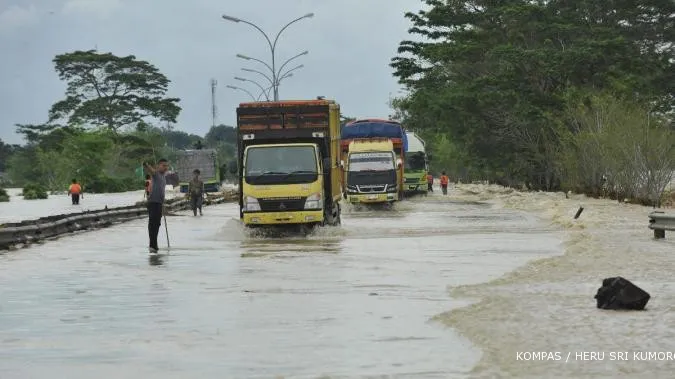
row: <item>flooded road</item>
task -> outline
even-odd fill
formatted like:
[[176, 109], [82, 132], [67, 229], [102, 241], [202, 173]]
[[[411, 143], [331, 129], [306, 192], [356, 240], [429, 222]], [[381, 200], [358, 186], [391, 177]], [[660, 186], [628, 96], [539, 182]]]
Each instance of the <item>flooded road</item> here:
[[[437, 195], [399, 203], [392, 211], [353, 211], [346, 207], [342, 227], [322, 229], [307, 237], [260, 238], [241, 229], [235, 204], [206, 207], [204, 217], [178, 216], [167, 218], [172, 249], [161, 261], [147, 261], [145, 221], [140, 220], [0, 255], [0, 378], [275, 378], [355, 378], [389, 374], [404, 378], [460, 378], [469, 375], [482, 356], [467, 328], [458, 328], [468, 339], [436, 319], [479, 299], [449, 297], [448, 288], [492, 281], [536, 258], [562, 254], [562, 233], [524, 211]], [[160, 246], [167, 246], [163, 226], [159, 235]]]
[[[527, 210], [564, 229], [565, 254], [547, 259], [534, 261], [495, 281], [453, 288], [450, 293], [452, 297], [482, 299], [477, 303], [465, 308], [452, 310], [435, 318], [456, 330], [479, 346], [483, 352], [482, 360], [471, 372], [471, 378], [542, 378], [553, 377], [576, 378], [673, 378], [674, 360], [636, 360], [634, 354], [675, 352], [675, 278], [675, 234], [667, 231], [666, 240], [654, 240], [652, 231], [647, 228], [650, 208], [575, 195], [568, 199], [561, 193], [523, 193], [493, 186], [464, 186], [454, 195], [459, 200], [488, 200], [498, 208]], [[650, 293], [651, 298], [644, 312], [605, 311], [596, 309], [594, 295], [605, 277], [623, 276]], [[518, 360], [518, 352], [560, 352], [562, 360]], [[601, 360], [584, 360], [583, 352], [604, 353]], [[625, 352], [628, 360], [612, 360], [612, 353]], [[580, 205], [585, 208], [578, 220], [572, 219]], [[665, 211], [675, 215], [675, 209]], [[566, 362], [568, 352], [571, 360]]]
[[[138, 202], [144, 200], [143, 194], [143, 190], [118, 193], [98, 194], [92, 194], [84, 193], [84, 197], [80, 201], [80, 205], [73, 205], [69, 196], [65, 193], [57, 194], [52, 194], [46, 199], [24, 200], [20, 189], [11, 188], [6, 190], [10, 196], [10, 202], [0, 202], [0, 224], [5, 223], [36, 219], [47, 216], [97, 210], [100, 209], [133, 205]], [[166, 193], [168, 199], [169, 199], [179, 194], [168, 187]]]

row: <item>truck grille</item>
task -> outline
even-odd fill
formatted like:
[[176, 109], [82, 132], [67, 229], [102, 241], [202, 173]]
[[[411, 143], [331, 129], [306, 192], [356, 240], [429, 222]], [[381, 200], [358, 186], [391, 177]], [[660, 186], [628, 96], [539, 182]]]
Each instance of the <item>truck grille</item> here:
[[404, 178], [404, 182], [407, 183], [415, 183], [422, 182], [422, 179], [417, 177], [406, 177], [408, 178]]
[[357, 191], [360, 193], [381, 193], [385, 192], [386, 186], [387, 185], [357, 185]]
[[299, 211], [304, 210], [305, 203], [306, 201], [306, 197], [296, 197], [294, 198], [264, 198], [258, 200], [260, 205], [261, 211], [266, 212], [274, 212], [295, 211]]

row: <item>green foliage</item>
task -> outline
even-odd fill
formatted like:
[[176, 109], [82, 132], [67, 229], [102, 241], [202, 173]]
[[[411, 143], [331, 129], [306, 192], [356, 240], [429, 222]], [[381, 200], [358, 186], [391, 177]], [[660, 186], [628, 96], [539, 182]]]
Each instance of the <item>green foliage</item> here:
[[9, 194], [8, 194], [4, 188], [0, 188], [0, 202], [9, 202], [10, 200]]
[[608, 95], [596, 95], [585, 103], [569, 109], [570, 116], [574, 119], [576, 128], [565, 132], [560, 138], [563, 144], [559, 166], [563, 173], [563, 187], [592, 195], [608, 195], [619, 200], [634, 199], [649, 205], [657, 204], [670, 181], [675, 163], [675, 133], [669, 127], [665, 118], [651, 116], [645, 107], [624, 101], [620, 101]]
[[[675, 109], [675, 62], [671, 59], [675, 50], [675, 35], [672, 22], [667, 19], [675, 10], [675, 3], [668, 0], [639, 0], [630, 3], [602, 2], [597, 0], [533, 2], [529, 1], [489, 2], [478, 0], [455, 2], [427, 0], [430, 10], [407, 14], [414, 24], [410, 31], [426, 38], [423, 42], [403, 41], [392, 64], [399, 81], [407, 87], [408, 95], [392, 102], [396, 118], [402, 120], [407, 127], [434, 137], [431, 144], [437, 158], [432, 164], [435, 170], [441, 162], [448, 171], [457, 171], [459, 161], [467, 176], [479, 175], [505, 185], [526, 185], [531, 188], [549, 190], [570, 186], [593, 187], [597, 193], [601, 184], [594, 182], [583, 184], [569, 175], [582, 175], [579, 170], [562, 161], [574, 156], [574, 149], [589, 149], [575, 138], [578, 112], [569, 112], [603, 92], [620, 104], [635, 104], [644, 109], [630, 111], [656, 119], [667, 110]], [[618, 150], [619, 137], [602, 142]], [[646, 143], [643, 149], [663, 149]], [[629, 118], [628, 114], [616, 115], [620, 120]], [[644, 151], [645, 156], [664, 154]], [[647, 196], [639, 191], [631, 191], [636, 196]], [[662, 128], [652, 132], [662, 137]], [[436, 137], [446, 135], [446, 140]]]
[[21, 147], [16, 145], [5, 144], [0, 138], [0, 172], [4, 172], [7, 168], [7, 163], [9, 159], [13, 154], [16, 151]]
[[143, 188], [144, 184], [144, 181], [137, 178], [129, 177], [119, 178], [115, 178], [103, 175], [92, 178], [92, 181], [87, 182], [86, 191], [92, 193], [99, 193], [122, 192], [136, 190]]
[[209, 132], [205, 135], [204, 140], [205, 145], [209, 148], [215, 148], [218, 144], [223, 143], [227, 143], [236, 146], [237, 140], [237, 132], [235, 128], [230, 126], [224, 125], [218, 125], [210, 128]]
[[[35, 185], [55, 191], [65, 191], [73, 178], [78, 180], [86, 192], [117, 192], [143, 188], [142, 162], [156, 163], [159, 158], [167, 158], [171, 163], [177, 158], [176, 150], [191, 149], [200, 144], [216, 148], [227, 173], [227, 162], [235, 158], [236, 146], [236, 128], [223, 125], [211, 128], [205, 138], [173, 129], [170, 123], [175, 121], [181, 109], [178, 105], [179, 100], [165, 97], [170, 81], [148, 62], [136, 60], [134, 56], [118, 57], [109, 53], [101, 54], [94, 51], [78, 51], [56, 56], [53, 61], [59, 77], [67, 83], [66, 99], [53, 105], [49, 113], [49, 121], [44, 124], [17, 124], [17, 130], [28, 143], [24, 146], [10, 146], [0, 142], [0, 171], [5, 169], [13, 184], [29, 188], [28, 197], [42, 196]], [[149, 123], [150, 119], [165, 121], [163, 128]]]
[[54, 104], [49, 113], [49, 121], [66, 120], [68, 125], [88, 124], [100, 127], [105, 127], [114, 132], [127, 125], [136, 125], [148, 117], [164, 121], [174, 122], [182, 109], [178, 106], [179, 99], [165, 97], [170, 81], [154, 66], [148, 62], [137, 60], [135, 56], [118, 57], [110, 53], [98, 53], [94, 50], [56, 55], [53, 61], [60, 79], [67, 82], [66, 98]]
[[27, 200], [44, 199], [48, 199], [48, 194], [46, 189], [43, 185], [33, 183], [29, 183], [24, 186], [22, 190], [23, 197]]

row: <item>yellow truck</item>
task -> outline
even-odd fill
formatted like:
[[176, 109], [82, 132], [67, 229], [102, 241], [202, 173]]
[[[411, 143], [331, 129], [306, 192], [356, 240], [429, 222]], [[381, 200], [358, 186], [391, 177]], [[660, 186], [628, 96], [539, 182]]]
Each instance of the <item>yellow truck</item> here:
[[334, 100], [318, 100], [241, 103], [237, 109], [240, 218], [247, 227], [286, 225], [340, 225], [340, 201], [342, 197], [340, 150], [340, 107]]
[[392, 203], [399, 199], [400, 191], [397, 162], [397, 158], [394, 151], [394, 144], [392, 140], [384, 138], [380, 139], [371, 138], [362, 140], [358, 139], [350, 141], [344, 164], [345, 173], [346, 197], [349, 203], [369, 204], [380, 203]]

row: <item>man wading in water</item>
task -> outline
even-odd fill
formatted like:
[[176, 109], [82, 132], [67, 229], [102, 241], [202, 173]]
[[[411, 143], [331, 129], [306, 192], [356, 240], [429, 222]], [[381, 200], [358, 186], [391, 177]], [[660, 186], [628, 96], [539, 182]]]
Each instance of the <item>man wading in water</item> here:
[[204, 194], [204, 183], [200, 179], [200, 170], [196, 168], [193, 172], [193, 179], [189, 182], [188, 187], [188, 196], [191, 202], [191, 207], [195, 216], [197, 216], [197, 210], [199, 210], [200, 217], [202, 214], [202, 206]]
[[147, 204], [149, 218], [148, 221], [149, 245], [150, 253], [155, 254], [159, 251], [157, 239], [161, 223], [166, 183], [165, 174], [168, 169], [168, 161], [165, 159], [160, 159], [156, 167], [152, 167], [148, 163], [144, 163], [144, 167], [151, 176], [152, 185]]

